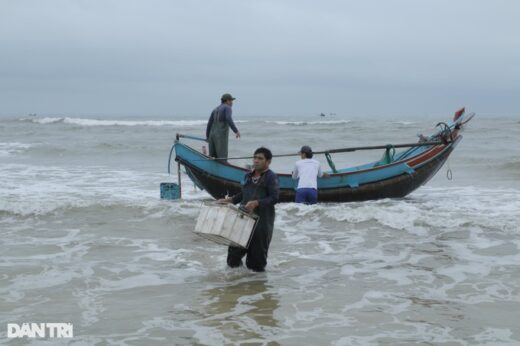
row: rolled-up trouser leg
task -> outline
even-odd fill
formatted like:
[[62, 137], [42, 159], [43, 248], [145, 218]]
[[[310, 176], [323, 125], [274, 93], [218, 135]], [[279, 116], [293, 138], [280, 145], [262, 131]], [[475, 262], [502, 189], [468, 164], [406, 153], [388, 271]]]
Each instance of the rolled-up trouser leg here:
[[247, 252], [247, 250], [242, 248], [234, 247], [230, 246], [228, 247], [228, 251], [227, 262], [228, 266], [233, 268], [238, 267], [242, 265], [242, 259]]

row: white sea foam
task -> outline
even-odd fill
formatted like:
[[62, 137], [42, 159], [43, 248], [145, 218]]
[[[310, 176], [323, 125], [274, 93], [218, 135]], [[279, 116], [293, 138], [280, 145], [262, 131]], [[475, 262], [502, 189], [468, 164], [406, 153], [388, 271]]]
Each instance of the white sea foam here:
[[[20, 120], [41, 124], [57, 124], [61, 123], [64, 124], [89, 127], [92, 126], [124, 126], [133, 127], [138, 126], [161, 127], [165, 126], [170, 127], [189, 127], [204, 126], [207, 124], [207, 120], [135, 120], [116, 120], [114, 119], [108, 120], [84, 118], [62, 117], [45, 117], [43, 118], [25, 118]], [[235, 120], [234, 122], [238, 124], [247, 123], [247, 120]]]
[[269, 123], [279, 125], [299, 126], [316, 125], [335, 125], [346, 124], [350, 123], [350, 120], [331, 120], [329, 121], [266, 121], [266, 123]]
[[[4, 177], [3, 182], [0, 186], [0, 211], [18, 215], [44, 215], [60, 209], [79, 208], [97, 205], [103, 206], [118, 205], [118, 204], [148, 208], [163, 205], [161, 209], [176, 208], [188, 212], [191, 208], [179, 208], [178, 203], [189, 203], [189, 201], [207, 197], [206, 193], [195, 190], [185, 176], [183, 194], [185, 201], [164, 204], [159, 198], [159, 183], [176, 179], [164, 174], [151, 174], [133, 171], [115, 170], [99, 167], [92, 167], [89, 171], [82, 167], [64, 168], [60, 167], [12, 164], [0, 166], [0, 174]], [[196, 204], [201, 202], [195, 202], [194, 209]]]
[[42, 124], [52, 124], [61, 123], [82, 126], [160, 126], [183, 127], [199, 126], [206, 125], [207, 120], [152, 120], [142, 121], [120, 120], [106, 120], [82, 118], [60, 117], [47, 117], [43, 118], [28, 119], [32, 122]]
[[407, 121], [396, 121], [392, 123], [394, 124], [406, 126], [415, 124], [415, 122]]
[[490, 345], [497, 344], [510, 345], [514, 345], [518, 344], [518, 339], [514, 339], [512, 331], [510, 329], [500, 328], [484, 328], [484, 330], [474, 336], [475, 340], [477, 344], [485, 344]]
[[[203, 200], [211, 199], [206, 192], [194, 191], [190, 180], [183, 175], [183, 201], [160, 201], [159, 182], [177, 181], [176, 177], [153, 172], [162, 169], [163, 140], [157, 141], [157, 129], [134, 128], [139, 136], [127, 135], [129, 131], [61, 131], [63, 127], [41, 125], [31, 140], [39, 143], [48, 138], [53, 148], [75, 142], [73, 150], [50, 162], [37, 151], [27, 151], [35, 157], [12, 157], [12, 162], [33, 158], [30, 165], [9, 163], [10, 157], [0, 164], [0, 248], [0, 304], [11, 321], [50, 315], [60, 318], [73, 318], [81, 329], [74, 341], [81, 344], [131, 344], [138, 340], [151, 344], [168, 340], [169, 344], [209, 343], [226, 344], [249, 343], [316, 344], [346, 345], [355, 344], [516, 344], [520, 340], [517, 313], [520, 309], [518, 264], [520, 260], [520, 191], [514, 181], [497, 189], [501, 173], [478, 170], [488, 164], [511, 162], [510, 143], [490, 146], [477, 143], [495, 143], [506, 129], [512, 138], [517, 138], [512, 126], [493, 131], [467, 132], [455, 162], [467, 173], [474, 169], [478, 180], [465, 179], [460, 173], [453, 182], [433, 181], [405, 198], [340, 204], [332, 203], [309, 206], [292, 203], [278, 204], [266, 274], [252, 273], [245, 268], [233, 269], [226, 268], [227, 248], [194, 236], [192, 230]], [[115, 135], [119, 145], [147, 150], [105, 158], [94, 143], [110, 143]], [[246, 146], [268, 138], [273, 126], [260, 120], [244, 128], [244, 134], [260, 133], [257, 137], [243, 136]], [[313, 126], [293, 131], [285, 131], [273, 149], [294, 145], [303, 135], [315, 136]], [[355, 134], [372, 133], [391, 122], [356, 123]], [[29, 126], [15, 122], [0, 125], [0, 131], [8, 126], [25, 131]], [[119, 169], [130, 161], [136, 169]]]
[[356, 203], [336, 204], [321, 205], [310, 209], [293, 204], [284, 205], [279, 208], [292, 215], [296, 210], [296, 214], [307, 218], [320, 210], [323, 215], [334, 220], [356, 224], [373, 221], [392, 228], [406, 230], [413, 233], [423, 233], [425, 228], [431, 227], [454, 228], [469, 223], [500, 230], [511, 231], [518, 230], [515, 219], [520, 217], [520, 191], [512, 189], [488, 189], [469, 186], [468, 187], [444, 188], [423, 187], [412, 194], [410, 198], [402, 200], [385, 200]]
[[0, 157], [4, 157], [20, 153], [25, 151], [33, 146], [32, 144], [16, 142], [0, 142]]

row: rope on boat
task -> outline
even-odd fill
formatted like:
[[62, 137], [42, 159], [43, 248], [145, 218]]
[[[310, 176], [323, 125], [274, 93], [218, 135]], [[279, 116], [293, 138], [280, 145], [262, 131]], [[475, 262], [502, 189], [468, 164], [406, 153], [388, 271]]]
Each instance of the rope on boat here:
[[395, 147], [392, 145], [387, 143], [385, 152], [383, 156], [383, 164], [389, 164], [393, 162], [394, 161], [395, 151]]
[[171, 158], [173, 151], [175, 147], [175, 143], [174, 145], [172, 145], [169, 156], [168, 163], [168, 174], [170, 175]]
[[333, 161], [332, 160], [330, 153], [326, 152], [328, 153], [325, 153], [325, 156], [327, 160], [328, 164], [331, 169], [333, 173], [338, 173], [338, 172]]
[[452, 131], [449, 125], [444, 122], [440, 122], [435, 126], [441, 128], [439, 135], [439, 136], [442, 140], [443, 143], [446, 144], [449, 142], [448, 139], [452, 142], [454, 141]]
[[[321, 154], [327, 154], [337, 153], [352, 152], [362, 150], [370, 150], [387, 149], [389, 146], [393, 148], [402, 148], [415, 147], [430, 146], [448, 144], [450, 143], [450, 141], [446, 142], [442, 141], [428, 141], [426, 142], [415, 143], [395, 144], [396, 145], [389, 144], [374, 146], [355, 147], [336, 149], [327, 150], [323, 151], [313, 152], [314, 155]], [[217, 160], [231, 160], [250, 159], [254, 158], [251, 156], [245, 156], [241, 157], [215, 158], [211, 158]], [[290, 154], [285, 154], [273, 155], [273, 157], [286, 157], [299, 156], [299, 153], [292, 153]], [[205, 161], [206, 159], [201, 160]]]
[[448, 169], [446, 173], [446, 175], [447, 179], [451, 181], [453, 177], [452, 170], [451, 171], [449, 156], [447, 160]]

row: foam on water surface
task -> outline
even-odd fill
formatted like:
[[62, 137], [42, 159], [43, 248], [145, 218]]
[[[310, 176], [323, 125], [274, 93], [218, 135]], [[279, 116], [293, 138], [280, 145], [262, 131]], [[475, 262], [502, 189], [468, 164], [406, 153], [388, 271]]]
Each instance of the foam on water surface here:
[[[510, 165], [517, 157], [502, 150], [512, 145], [499, 139], [518, 138], [518, 126], [507, 126], [507, 133], [493, 131], [495, 121], [468, 130], [449, 163], [454, 171], [454, 181], [444, 180], [445, 167], [432, 182], [402, 199], [308, 206], [293, 203], [279, 204], [266, 273], [254, 274], [243, 268], [226, 268], [226, 248], [197, 237], [192, 232], [201, 203], [211, 199], [207, 193], [196, 189], [183, 172], [183, 201], [159, 200], [159, 183], [177, 181], [177, 174], [167, 175], [165, 161], [178, 126], [203, 134], [205, 121], [184, 119], [162, 120], [107, 119], [103, 120], [52, 117], [2, 123], [0, 153], [0, 248], [0, 323], [63, 321], [74, 323], [74, 343], [225, 344], [249, 343], [294, 345], [311, 344], [515, 344], [520, 342], [519, 314], [520, 308], [520, 231], [520, 190]], [[280, 119], [255, 119], [240, 124], [241, 141], [230, 140], [230, 148], [236, 155], [248, 155], [267, 137], [272, 151], [284, 152], [307, 143], [315, 148], [374, 144], [374, 131], [384, 125], [389, 131], [377, 134], [382, 142], [414, 136], [417, 129], [432, 125], [421, 122], [367, 122], [350, 120]], [[293, 163], [292, 159], [275, 161], [286, 171]], [[492, 147], [479, 145], [485, 139], [498, 142]], [[345, 157], [346, 166], [356, 159], [355, 155]], [[318, 140], [325, 132], [330, 143]]]

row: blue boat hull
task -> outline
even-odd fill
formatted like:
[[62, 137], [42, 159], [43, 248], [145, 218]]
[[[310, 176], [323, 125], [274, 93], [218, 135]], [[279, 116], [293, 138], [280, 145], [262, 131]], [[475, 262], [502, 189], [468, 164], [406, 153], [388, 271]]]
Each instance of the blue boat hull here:
[[[344, 202], [373, 200], [385, 198], [402, 198], [430, 180], [446, 161], [453, 149], [452, 145], [434, 157], [415, 169], [378, 180], [365, 183], [352, 187], [347, 184], [330, 187], [318, 186], [318, 201], [323, 202]], [[241, 181], [247, 171], [238, 167], [233, 167], [235, 175], [225, 177], [210, 172], [193, 163], [193, 160], [186, 160], [183, 154], [184, 150], [194, 150], [188, 147], [179, 148], [176, 160], [184, 166], [191, 179], [200, 187], [205, 189], [213, 198], [217, 199], [238, 193], [241, 189]], [[280, 174], [281, 187], [280, 192], [280, 202], [291, 202], [295, 200], [294, 182], [289, 186], [283, 184], [290, 176]], [[221, 164], [212, 160], [217, 166]], [[348, 180], [345, 176], [342, 180]], [[178, 143], [179, 146], [185, 146]]]
[[[459, 110], [456, 114], [452, 123], [446, 126], [449, 135], [447, 139], [445, 132], [439, 131], [428, 138], [441, 144], [413, 147], [397, 154], [392, 162], [388, 163], [374, 162], [359, 166], [341, 170], [327, 178], [318, 178], [318, 201], [323, 202], [344, 202], [373, 200], [385, 198], [400, 198], [404, 197], [431, 179], [443, 165], [463, 137], [459, 133], [463, 125], [471, 119], [473, 115], [464, 121], [463, 110]], [[225, 161], [216, 160], [201, 153], [177, 140], [174, 146], [176, 156], [175, 160], [184, 166], [189, 177], [196, 185], [205, 190], [216, 199], [235, 194], [241, 190], [241, 184], [247, 171], [245, 168], [233, 165]], [[280, 181], [280, 202], [294, 202], [297, 182], [288, 174], [278, 174]]]

